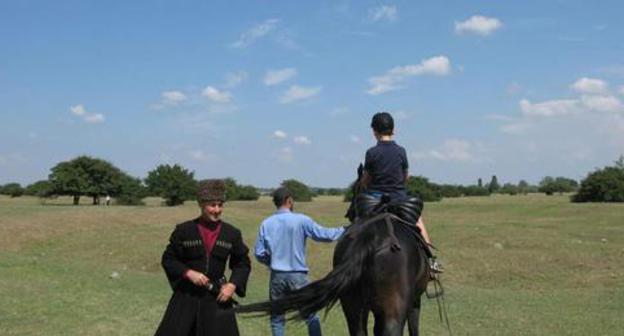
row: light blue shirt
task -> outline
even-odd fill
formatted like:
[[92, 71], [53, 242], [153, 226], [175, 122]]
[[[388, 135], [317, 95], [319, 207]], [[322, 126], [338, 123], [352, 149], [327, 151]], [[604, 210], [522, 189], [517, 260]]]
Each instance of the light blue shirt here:
[[291, 271], [306, 272], [309, 270], [305, 259], [306, 239], [309, 238], [319, 242], [330, 242], [339, 239], [345, 230], [343, 227], [337, 228], [326, 228], [318, 224], [309, 217], [299, 213], [295, 213], [285, 209], [279, 209], [272, 215], [264, 220], [261, 224], [255, 246], [255, 256], [258, 261], [270, 267], [271, 271], [293, 272]]

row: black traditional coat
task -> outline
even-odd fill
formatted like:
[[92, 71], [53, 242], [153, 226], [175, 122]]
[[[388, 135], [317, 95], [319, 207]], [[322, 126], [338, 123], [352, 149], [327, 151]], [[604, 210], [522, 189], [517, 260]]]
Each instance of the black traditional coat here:
[[239, 335], [235, 316], [230, 303], [220, 303], [216, 301], [216, 297], [205, 289], [194, 285], [184, 277], [185, 272], [190, 269], [203, 273], [210, 279], [214, 281], [223, 277], [227, 262], [232, 272], [228, 281], [236, 285], [236, 294], [241, 297], [245, 296], [246, 286], [250, 270], [250, 260], [248, 256], [248, 247], [244, 244], [240, 231], [230, 224], [222, 222], [219, 235], [209, 258], [207, 258], [202, 238], [198, 228], [199, 218], [193, 220], [177, 225], [162, 256], [162, 264], [173, 292], [162, 321], [156, 333], [157, 336], [183, 336], [196, 335], [206, 336], [210, 335], [219, 336]]

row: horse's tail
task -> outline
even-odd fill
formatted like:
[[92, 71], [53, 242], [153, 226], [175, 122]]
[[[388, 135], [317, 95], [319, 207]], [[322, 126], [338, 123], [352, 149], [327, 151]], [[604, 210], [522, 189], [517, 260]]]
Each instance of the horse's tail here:
[[374, 229], [363, 230], [352, 236], [347, 232], [338, 245], [345, 244], [341, 260], [337, 260], [332, 271], [323, 278], [310, 283], [299, 289], [290, 292], [280, 299], [239, 306], [236, 311], [242, 313], [249, 313], [256, 312], [262, 315], [271, 313], [282, 314], [298, 311], [298, 314], [291, 317], [303, 319], [324, 308], [328, 310], [332, 308], [343, 293], [351, 288], [360, 281], [367, 266], [367, 260], [375, 254], [375, 240]]

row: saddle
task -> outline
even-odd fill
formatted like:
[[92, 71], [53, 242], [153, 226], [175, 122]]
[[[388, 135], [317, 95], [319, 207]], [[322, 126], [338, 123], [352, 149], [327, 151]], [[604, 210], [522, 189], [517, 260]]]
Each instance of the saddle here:
[[423, 209], [423, 203], [421, 199], [417, 197], [411, 197], [404, 199], [392, 199], [386, 194], [379, 198], [364, 193], [357, 195], [354, 201], [355, 205], [355, 210], [359, 218], [369, 218], [384, 212], [392, 213], [404, 221], [413, 225], [415, 225], [420, 217]]
[[378, 218], [383, 217], [391, 239], [391, 250], [401, 250], [400, 245], [395, 235], [393, 226], [391, 222], [391, 217], [396, 218], [399, 223], [408, 226], [415, 238], [419, 240], [429, 258], [433, 256], [431, 249], [433, 247], [426, 243], [419, 229], [416, 224], [421, 215], [424, 205], [421, 199], [417, 197], [411, 197], [403, 199], [392, 199], [386, 194], [379, 198], [363, 193], [356, 196], [353, 201], [352, 206], [358, 218], [367, 218], [363, 225], [359, 225], [359, 230], [354, 228], [350, 231], [349, 236], [354, 236], [368, 224]]

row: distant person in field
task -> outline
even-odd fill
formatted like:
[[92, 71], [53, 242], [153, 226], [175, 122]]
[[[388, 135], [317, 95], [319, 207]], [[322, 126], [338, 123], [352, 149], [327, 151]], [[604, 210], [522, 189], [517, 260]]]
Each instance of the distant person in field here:
[[111, 198], [110, 195], [107, 195], [105, 199], [106, 203], [105, 202], [106, 206], [108, 206], [110, 205]]
[[[305, 250], [307, 237], [319, 242], [329, 242], [337, 240], [344, 232], [345, 228], [326, 228], [318, 224], [308, 216], [293, 212], [294, 206], [294, 197], [288, 189], [281, 187], [274, 192], [273, 201], [277, 209], [275, 213], [264, 220], [259, 229], [254, 252], [256, 259], [270, 268], [270, 299], [275, 300], [292, 290], [305, 286], [308, 282], [307, 274], [309, 270], [306, 264]], [[271, 328], [273, 336], [284, 336], [285, 319], [284, 315], [271, 314]], [[319, 317], [315, 313], [307, 318], [308, 335], [313, 336], [318, 336], [322, 335]]]
[[[236, 319], [232, 307], [233, 303], [232, 299], [235, 293], [241, 297], [245, 296], [247, 280], [251, 269], [248, 248], [244, 243], [240, 231], [232, 225], [221, 220], [225, 199], [225, 184], [223, 180], [206, 180], [199, 183], [197, 199], [201, 213], [199, 217], [177, 225], [170, 237], [169, 242], [162, 256], [162, 264], [173, 292], [162, 321], [156, 333], [159, 336], [231, 336], [239, 335]], [[231, 271], [230, 279], [223, 277], [227, 262]]]
[[[388, 194], [392, 200], [398, 200], [405, 199], [408, 197], [406, 189], [406, 185], [409, 177], [408, 172], [409, 165], [405, 149], [393, 141], [394, 129], [394, 121], [389, 112], [379, 112], [374, 115], [371, 122], [371, 126], [374, 136], [377, 141], [377, 145], [366, 150], [364, 168], [361, 183], [367, 194], [380, 199], [384, 194]], [[421, 215], [416, 224], [426, 242], [431, 245], [431, 240]], [[434, 260], [431, 264], [433, 272], [442, 272], [441, 265]]]

